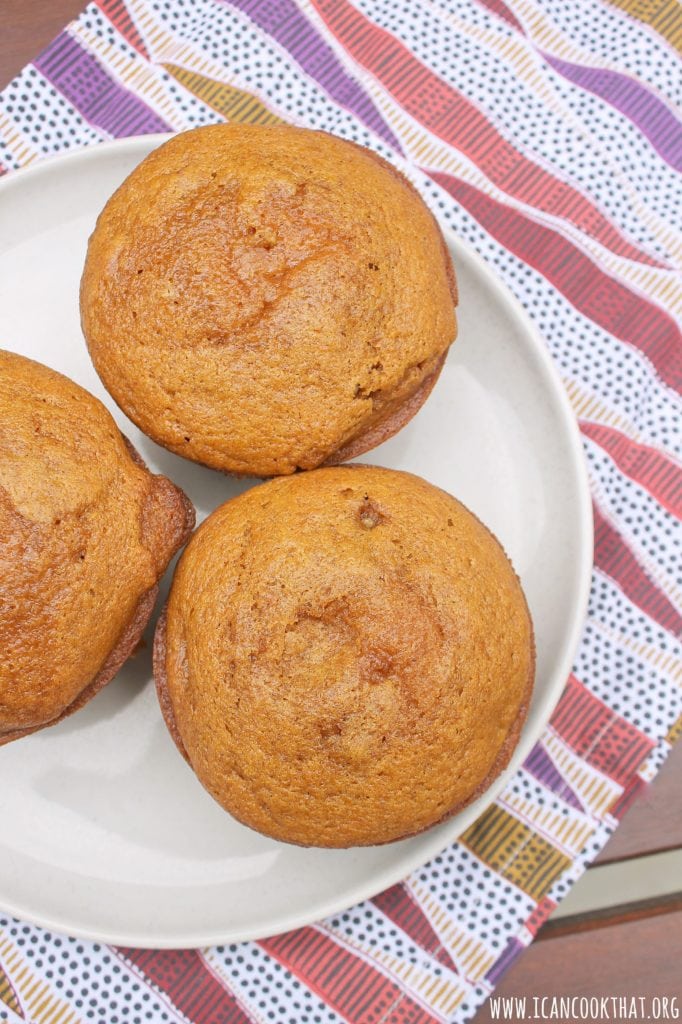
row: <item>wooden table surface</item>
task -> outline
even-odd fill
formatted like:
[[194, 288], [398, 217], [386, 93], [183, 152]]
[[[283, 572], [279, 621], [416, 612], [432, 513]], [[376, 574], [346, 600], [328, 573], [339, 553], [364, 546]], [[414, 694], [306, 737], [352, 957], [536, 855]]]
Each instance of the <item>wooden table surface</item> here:
[[[660, 996], [682, 995], [682, 876], [672, 891], [656, 898], [633, 901], [629, 892], [623, 892], [620, 905], [604, 910], [594, 910], [547, 923], [533, 944], [506, 974], [496, 990], [495, 996], [572, 996], [591, 995]], [[591, 871], [603, 871], [605, 866], [641, 857], [642, 873], [646, 878], [647, 858], [666, 850], [682, 850], [682, 746], [680, 742], [648, 791], [634, 804]], [[0, 34], [0, 89], [32, 59], [84, 6], [83, 0], [0, 0], [2, 27]], [[475, 1024], [482, 1024], [493, 1019], [488, 1001], [475, 1017]]]
[[[677, 996], [682, 1020], [682, 875], [672, 891], [652, 899], [633, 901], [630, 893], [624, 892], [618, 905], [548, 922], [539, 932], [535, 941], [505, 974], [494, 992], [495, 997], [546, 996]], [[682, 743], [678, 743], [654, 781], [626, 813], [620, 826], [588, 873], [639, 857], [643, 873], [646, 878], [647, 858], [668, 850], [682, 850]], [[474, 1018], [474, 1024], [485, 1024], [493, 1020], [489, 999]]]

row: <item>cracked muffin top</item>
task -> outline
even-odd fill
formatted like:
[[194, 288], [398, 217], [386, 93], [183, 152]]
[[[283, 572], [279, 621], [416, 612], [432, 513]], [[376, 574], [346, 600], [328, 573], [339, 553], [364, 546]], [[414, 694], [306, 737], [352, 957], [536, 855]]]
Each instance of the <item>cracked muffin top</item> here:
[[529, 704], [534, 672], [533, 630], [522, 588], [499, 542], [459, 501], [407, 472], [347, 465], [274, 480], [246, 492], [215, 511], [193, 537], [178, 566], [165, 613], [157, 625], [154, 662], [160, 701], [169, 729], [203, 785], [236, 819], [274, 838], [298, 844], [337, 847], [385, 843], [422, 831], [460, 809], [488, 786], [510, 758]]
[[456, 331], [454, 271], [440, 229], [419, 194], [403, 176], [375, 153], [325, 133], [294, 127], [221, 124], [181, 133], [147, 156], [106, 203], [90, 240], [81, 286], [81, 321], [91, 356], [102, 381], [123, 410], [145, 433], [176, 453], [224, 471], [261, 476], [285, 474], [357, 455], [390, 436], [414, 414], [430, 392]]
[[131, 454], [111, 415], [97, 399], [64, 376], [19, 355], [0, 350], [0, 745], [55, 722], [80, 705], [110, 680], [137, 643], [153, 607], [159, 577], [193, 526], [194, 511], [182, 492], [165, 477], [151, 475]]

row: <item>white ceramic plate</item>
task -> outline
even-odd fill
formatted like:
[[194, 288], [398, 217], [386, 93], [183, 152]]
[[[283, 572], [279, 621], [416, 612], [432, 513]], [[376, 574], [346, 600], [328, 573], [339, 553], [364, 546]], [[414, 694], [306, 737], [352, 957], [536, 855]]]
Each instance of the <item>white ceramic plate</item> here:
[[[236, 823], [207, 795], [178, 754], [163, 724], [152, 685], [149, 646], [121, 671], [115, 681], [81, 711], [58, 726], [0, 748], [0, 908], [58, 931], [131, 946], [190, 947], [264, 936], [306, 924], [370, 896], [395, 883], [454, 840], [484, 810], [539, 737], [569, 674], [586, 607], [592, 558], [591, 506], [579, 434], [566, 396], [542, 344], [519, 305], [480, 260], [456, 238], [449, 237], [461, 287], [460, 332], [432, 396], [415, 419], [400, 434], [365, 457], [366, 462], [414, 471], [462, 499], [501, 539], [523, 581], [536, 628], [538, 681], [525, 728], [511, 767], [484, 796], [452, 820], [416, 838], [383, 847], [342, 851], [305, 850], [271, 841]], [[103, 400], [153, 471], [162, 471], [184, 488], [202, 517], [253, 482], [235, 481], [176, 457], [142, 435], [109, 399], [90, 362], [79, 326], [78, 285], [88, 236], [106, 199], [129, 172], [162, 138], [144, 137], [105, 144], [41, 164], [0, 181], [0, 345], [32, 357], [68, 375]]]

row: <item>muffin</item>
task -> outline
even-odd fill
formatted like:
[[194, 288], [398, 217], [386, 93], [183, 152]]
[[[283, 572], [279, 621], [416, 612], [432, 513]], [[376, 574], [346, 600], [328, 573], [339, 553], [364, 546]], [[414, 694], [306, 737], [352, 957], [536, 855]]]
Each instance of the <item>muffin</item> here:
[[194, 526], [194, 511], [186, 496], [165, 477], [152, 475], [120, 434], [112, 417], [100, 402], [70, 380], [40, 364], [10, 352], [0, 351], [0, 745], [56, 723], [83, 705], [112, 678], [137, 645], [157, 597], [157, 581]]
[[506, 765], [517, 742], [531, 696], [535, 662], [532, 623], [520, 584], [499, 542], [461, 502], [417, 477], [406, 473], [363, 466], [343, 466], [278, 478], [244, 493], [215, 511], [192, 538], [177, 567], [167, 606], [156, 628], [154, 670], [161, 707], [174, 741], [210, 794], [239, 821], [275, 839], [307, 846], [343, 847], [386, 843], [421, 832], [459, 810], [485, 790]]
[[125, 413], [149, 436], [175, 453], [231, 474], [263, 476], [283, 475], [355, 457], [393, 435], [414, 415], [431, 391], [456, 332], [457, 283], [440, 228], [415, 189], [395, 168], [372, 152], [328, 134], [296, 127], [220, 124], [178, 134], [143, 160], [107, 203], [90, 240], [81, 286], [81, 322], [92, 360], [104, 384]]

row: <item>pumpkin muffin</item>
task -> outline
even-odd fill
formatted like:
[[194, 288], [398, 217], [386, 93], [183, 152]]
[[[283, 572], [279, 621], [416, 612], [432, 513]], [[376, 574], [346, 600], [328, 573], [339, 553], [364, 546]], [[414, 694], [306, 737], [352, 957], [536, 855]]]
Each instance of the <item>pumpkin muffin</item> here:
[[99, 401], [66, 377], [19, 355], [0, 350], [0, 745], [57, 722], [83, 705], [110, 680], [137, 645], [154, 605], [160, 576], [193, 527], [194, 511], [186, 496], [165, 477], [152, 475], [122, 436], [111, 416]]
[[239, 821], [271, 837], [296, 844], [332, 847], [381, 844], [415, 834], [450, 816], [483, 792], [506, 765], [518, 740], [531, 696], [535, 662], [532, 624], [521, 586], [500, 544], [473, 514], [451, 496], [407, 472], [347, 465], [279, 478], [242, 494], [215, 511], [193, 537], [181, 559], [155, 637], [154, 668], [161, 707], [174, 740], [209, 793]]
[[175, 453], [226, 472], [259, 476], [283, 475], [353, 458], [391, 436], [413, 416], [431, 391], [456, 332], [456, 282], [449, 254], [437, 223], [414, 187], [392, 166], [372, 152], [328, 134], [296, 127], [220, 124], [179, 134], [146, 157], [108, 201], [91, 236], [81, 286], [81, 320], [91, 357], [104, 384], [125, 413], [149, 436]]

